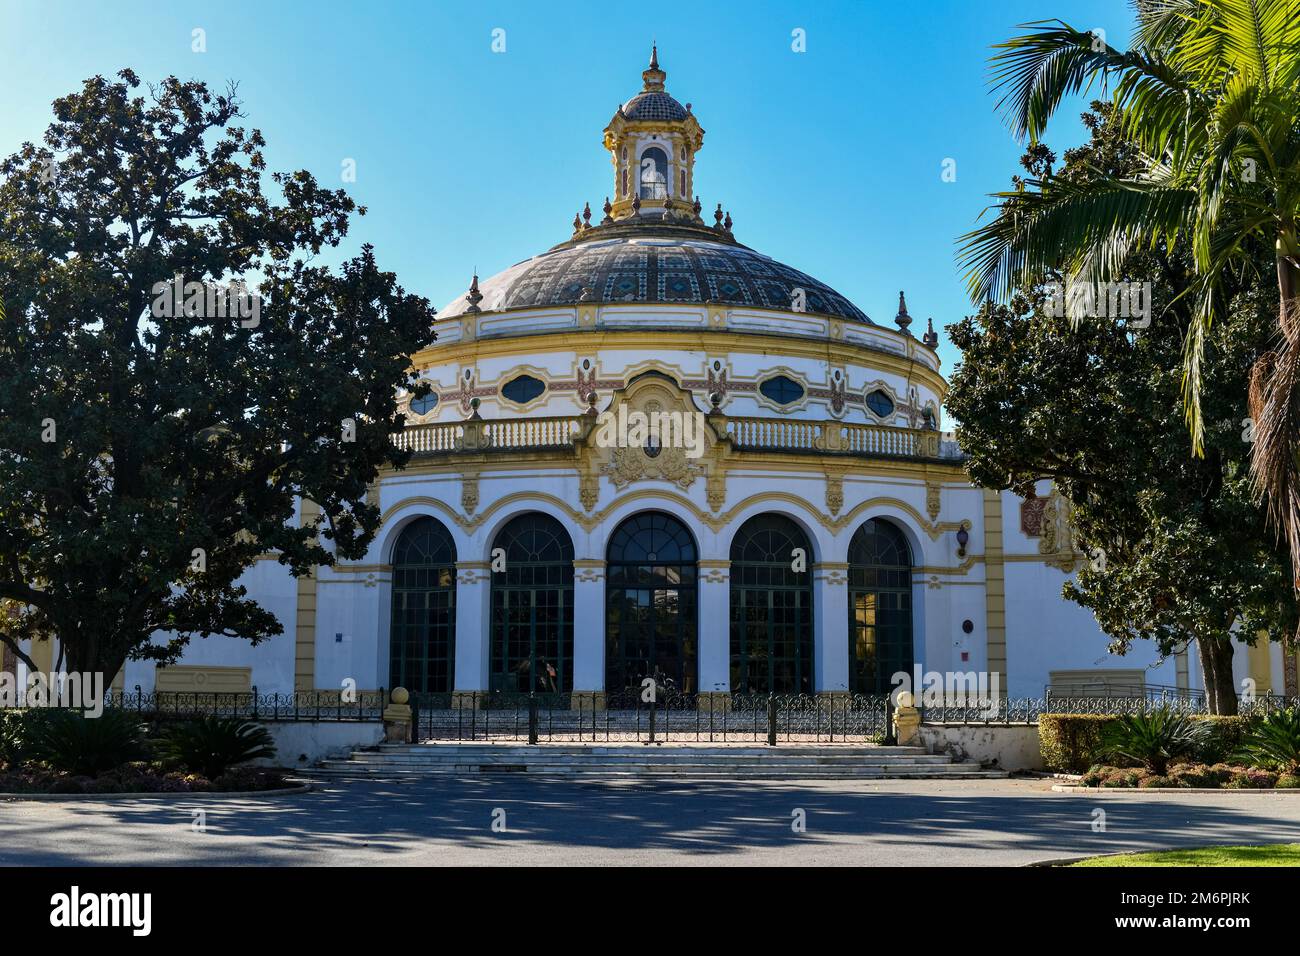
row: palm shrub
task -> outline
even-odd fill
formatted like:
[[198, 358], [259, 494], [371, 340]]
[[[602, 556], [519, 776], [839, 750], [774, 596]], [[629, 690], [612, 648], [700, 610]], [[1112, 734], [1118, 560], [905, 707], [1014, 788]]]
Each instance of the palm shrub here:
[[89, 717], [76, 710], [62, 709], [44, 709], [27, 712], [21, 720], [21, 754], [24, 759], [45, 763], [53, 769], [80, 776], [92, 776], [147, 756], [143, 724], [136, 716], [125, 711], [106, 708], [98, 717]]
[[1300, 775], [1300, 707], [1268, 713], [1256, 721], [1246, 735], [1239, 752], [1239, 759], [1244, 759], [1254, 766], [1276, 769], [1288, 775]]
[[244, 718], [205, 716], [171, 727], [165, 734], [160, 745], [161, 753], [179, 762], [192, 772], [201, 773], [210, 780], [220, 777], [229, 767], [256, 759], [273, 757], [276, 753], [271, 734], [265, 727]]
[[1164, 776], [1171, 761], [1193, 754], [1202, 746], [1209, 729], [1205, 724], [1166, 708], [1162, 708], [1143, 713], [1121, 715], [1102, 729], [1102, 753], [1135, 761], [1157, 775]]

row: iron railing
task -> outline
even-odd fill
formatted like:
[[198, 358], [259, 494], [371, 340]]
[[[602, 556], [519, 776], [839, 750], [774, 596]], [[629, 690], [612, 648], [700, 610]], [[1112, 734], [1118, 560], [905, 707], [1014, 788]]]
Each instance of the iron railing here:
[[[1210, 709], [1203, 693], [1158, 693], [1142, 692], [1130, 694], [1068, 694], [1054, 693], [1050, 692], [1041, 697], [1007, 698], [986, 704], [942, 701], [935, 703], [918, 702], [923, 721], [927, 723], [980, 724], [1036, 724], [1042, 714], [1081, 714], [1116, 715], [1149, 712], [1164, 709], [1187, 715], [1208, 714]], [[1300, 698], [1269, 694], [1257, 696], [1250, 700], [1238, 700], [1238, 710], [1241, 715], [1261, 714], [1300, 706]]]
[[148, 719], [182, 719], [199, 716], [241, 717], [261, 721], [380, 721], [387, 702], [386, 689], [357, 691], [349, 693], [340, 691], [308, 691], [262, 694], [254, 687], [248, 692], [144, 692], [137, 686], [134, 691], [107, 691], [104, 706], [134, 712]]
[[515, 695], [500, 693], [412, 694], [414, 740], [423, 741], [627, 742], [748, 742], [774, 745], [784, 743], [884, 742], [889, 735], [891, 710], [888, 696], [840, 695], [829, 696], [785, 695], [731, 696], [724, 702], [722, 696], [677, 693], [659, 694], [647, 701], [639, 691], [606, 694], [590, 693]]

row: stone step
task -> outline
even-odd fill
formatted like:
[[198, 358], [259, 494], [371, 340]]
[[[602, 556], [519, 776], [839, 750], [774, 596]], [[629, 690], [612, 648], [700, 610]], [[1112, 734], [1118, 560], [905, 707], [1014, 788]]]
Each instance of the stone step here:
[[379, 744], [375, 747], [365, 749], [363, 753], [426, 753], [450, 750], [460, 753], [489, 753], [512, 752], [527, 753], [644, 753], [651, 749], [655, 753], [706, 753], [712, 756], [753, 753], [769, 754], [776, 753], [832, 753], [865, 756], [872, 754], [914, 754], [930, 756], [924, 747], [885, 747], [879, 744], [778, 744], [774, 748], [764, 744], [732, 744], [700, 742], [679, 744], [672, 741], [662, 744], [629, 743], [625, 744], [524, 744], [511, 740], [498, 743], [456, 743], [452, 741], [424, 744]]
[[538, 756], [496, 755], [470, 756], [463, 755], [417, 756], [390, 756], [370, 754], [354, 754], [348, 762], [371, 766], [437, 766], [447, 764], [477, 763], [486, 765], [526, 763], [532, 765], [567, 765], [590, 764], [614, 766], [625, 764], [653, 763], [667, 765], [709, 763], [728, 766], [804, 765], [811, 766], [860, 766], [864, 765], [915, 766], [946, 766], [951, 762], [945, 757], [906, 756], [883, 758], [819, 756], [799, 757], [747, 757], [712, 760], [696, 755], [630, 755], [585, 757], [576, 755]]
[[518, 774], [541, 777], [659, 777], [693, 779], [1002, 779], [1009, 775], [1006, 771], [980, 769], [977, 765], [952, 765], [940, 768], [865, 767], [848, 770], [829, 768], [732, 768], [709, 766], [668, 767], [652, 765], [622, 767], [616, 770], [607, 767], [567, 768], [539, 768], [522, 765], [513, 770], [489, 769], [473, 764], [418, 769], [364, 768], [345, 765], [312, 769], [313, 776], [344, 778], [416, 778], [439, 775], [465, 775], [506, 776]]

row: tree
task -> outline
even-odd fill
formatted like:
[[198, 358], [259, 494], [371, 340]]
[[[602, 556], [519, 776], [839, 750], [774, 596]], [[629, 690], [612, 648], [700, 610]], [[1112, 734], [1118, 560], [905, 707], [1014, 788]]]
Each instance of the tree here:
[[[1182, 349], [1187, 325], [1194, 321], [1185, 301], [1170, 303], [1194, 277], [1188, 255], [1158, 246], [1130, 257], [1126, 280], [1135, 275], [1161, 275], [1157, 304], [1167, 319], [1140, 330], [1106, 317], [1073, 323], [1068, 316], [1045, 314], [1046, 285], [1037, 284], [1016, 292], [1009, 305], [986, 303], [979, 313], [949, 328], [963, 359], [954, 372], [946, 407], [955, 420], [972, 479], [985, 487], [1010, 488], [1027, 497], [1038, 480], [1051, 479], [1072, 506], [1070, 520], [1076, 543], [1092, 557], [1063, 589], [1065, 597], [1091, 609], [1116, 653], [1124, 653], [1135, 639], [1151, 639], [1166, 656], [1196, 640], [1211, 711], [1234, 714], [1237, 704], [1231, 665], [1234, 640], [1284, 639], [1297, 624], [1286, 556], [1251, 493], [1248, 462], [1252, 429], [1242, 396], [1255, 357], [1266, 347], [1273, 320], [1269, 284], [1231, 288], [1234, 306], [1228, 318], [1208, 331], [1208, 342], [1222, 358], [1204, 371], [1201, 399], [1205, 422], [1202, 456], [1190, 456], [1191, 438], [1182, 426]], [[1080, 188], [1095, 177], [1115, 177], [1140, 160], [1108, 105], [1097, 102], [1083, 120], [1092, 132], [1090, 143], [1069, 153], [1053, 175], [1054, 155], [1039, 143], [1021, 160], [1032, 178], [1049, 175]]]
[[1249, 377], [1250, 406], [1256, 434], [1251, 457], [1253, 487], [1289, 543], [1293, 589], [1300, 591], [1300, 276], [1300, 0], [1138, 0], [1138, 30], [1129, 52], [1116, 51], [1099, 36], [1055, 21], [1030, 24], [1031, 31], [1002, 44], [993, 60], [995, 85], [1005, 94], [1000, 103], [1014, 132], [1034, 144], [1063, 99], [1094, 82], [1112, 85], [1116, 122], [1142, 158], [1138, 169], [1077, 181], [1048, 174], [1027, 183], [1029, 188], [997, 194], [997, 217], [966, 236], [961, 254], [973, 300], [1003, 300], [1047, 270], [1060, 271], [1069, 283], [1108, 282], [1129, 270], [1131, 257], [1158, 245], [1190, 249], [1193, 279], [1178, 294], [1191, 308], [1184, 341], [1183, 396], [1194, 455], [1204, 454], [1207, 438], [1203, 391], [1212, 326], [1232, 310], [1231, 285], [1263, 279], [1262, 262], [1275, 283], [1273, 346], [1257, 355]]
[[[169, 78], [142, 96], [137, 76], [125, 69], [114, 82], [97, 76], [57, 102], [42, 146], [27, 143], [0, 165], [0, 295], [8, 315], [0, 324], [0, 599], [8, 603], [0, 639], [33, 667], [18, 642], [58, 636], [69, 669], [115, 674], [127, 658], [174, 662], [192, 636], [226, 635], [256, 642], [282, 630], [274, 616], [249, 599], [237, 580], [259, 555], [272, 553], [294, 574], [363, 554], [380, 521], [365, 492], [382, 465], [407, 461], [390, 439], [402, 426], [396, 391], [404, 386], [421, 395], [408, 356], [432, 341], [433, 309], [379, 269], [370, 246], [334, 272], [310, 259], [346, 237], [351, 213], [364, 214], [343, 191], [323, 188], [307, 171], [270, 175], [276, 197], [264, 193], [263, 135], [243, 127], [235, 88], [216, 95], [205, 84]], [[321, 517], [300, 523], [295, 506], [300, 497], [318, 504]]]

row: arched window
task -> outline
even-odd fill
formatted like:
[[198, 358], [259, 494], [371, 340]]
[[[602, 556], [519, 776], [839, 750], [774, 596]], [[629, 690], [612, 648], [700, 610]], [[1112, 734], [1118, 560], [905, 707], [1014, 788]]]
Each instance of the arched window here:
[[731, 614], [731, 690], [733, 694], [811, 694], [814, 690], [814, 651], [811, 578], [812, 550], [806, 534], [791, 519], [775, 514], [762, 514], [747, 520], [738, 531], [731, 546], [730, 596]]
[[906, 539], [898, 527], [884, 519], [870, 519], [857, 529], [849, 544], [849, 592], [850, 690], [856, 693], [872, 694], [889, 692], [893, 687], [892, 676], [901, 672], [910, 674], [913, 666], [912, 597], [912, 555]]
[[611, 694], [638, 689], [643, 679], [651, 676], [685, 694], [696, 691], [697, 649], [697, 552], [695, 542], [684, 523], [662, 512], [645, 512], [626, 519], [613, 532], [607, 550], [605, 691]]
[[402, 529], [394, 549], [390, 637], [390, 686], [402, 686], [413, 692], [448, 693], [453, 690], [454, 676], [456, 551], [452, 536], [441, 523], [430, 517], [420, 517]]
[[658, 147], [650, 147], [641, 154], [639, 169], [639, 186], [641, 199], [666, 199], [669, 170], [667, 154]]
[[492, 545], [491, 691], [505, 693], [567, 693], [573, 690], [573, 546], [567, 531], [555, 518], [533, 511], [514, 518], [499, 531]]

